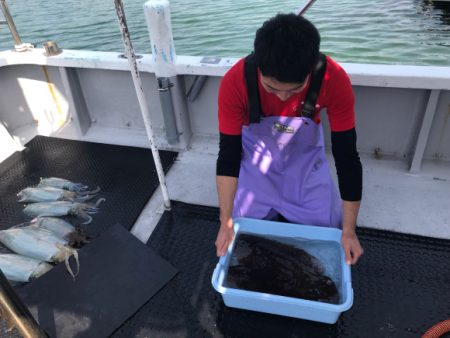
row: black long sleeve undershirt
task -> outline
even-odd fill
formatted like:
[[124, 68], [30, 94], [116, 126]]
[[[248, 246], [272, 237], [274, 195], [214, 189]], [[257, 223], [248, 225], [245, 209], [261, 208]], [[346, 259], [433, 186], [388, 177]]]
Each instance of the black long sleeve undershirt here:
[[[331, 133], [332, 151], [335, 162], [337, 172], [339, 188], [342, 199], [348, 201], [357, 201], [361, 200], [362, 192], [362, 167], [356, 147], [356, 132], [354, 128], [347, 131]], [[216, 174], [219, 176], [239, 177], [240, 164], [242, 153], [242, 135], [228, 135], [220, 133], [219, 153], [216, 168]]]
[[221, 133], [220, 134], [219, 153], [217, 162], [216, 167], [216, 174], [219, 176], [226, 176], [237, 177], [239, 176], [241, 156], [242, 156], [242, 135], [229, 135]]
[[360, 201], [362, 194], [362, 167], [356, 145], [357, 136], [356, 133], [355, 128], [341, 132], [332, 132], [331, 134], [332, 152], [335, 162], [341, 198], [346, 201]]

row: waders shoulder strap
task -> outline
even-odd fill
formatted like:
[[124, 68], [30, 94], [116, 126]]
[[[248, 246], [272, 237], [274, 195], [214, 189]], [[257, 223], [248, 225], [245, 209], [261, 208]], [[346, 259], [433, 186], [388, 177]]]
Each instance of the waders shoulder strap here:
[[319, 53], [319, 58], [317, 63], [311, 75], [311, 79], [309, 88], [306, 95], [302, 109], [301, 117], [302, 116], [312, 119], [315, 111], [315, 107], [317, 99], [319, 94], [326, 68], [326, 57], [323, 53]]
[[258, 88], [258, 80], [257, 67], [254, 58], [254, 53], [248, 55], [245, 59], [244, 69], [248, 95], [249, 121], [251, 123], [259, 123], [261, 118], [261, 109], [259, 93]]

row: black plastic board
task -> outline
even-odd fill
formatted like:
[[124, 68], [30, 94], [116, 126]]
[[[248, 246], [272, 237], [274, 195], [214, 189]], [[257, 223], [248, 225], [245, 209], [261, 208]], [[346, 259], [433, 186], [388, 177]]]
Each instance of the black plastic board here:
[[24, 287], [16, 290], [23, 301], [29, 308], [35, 318], [50, 337], [68, 338], [75, 337], [107, 337], [128, 318], [133, 314], [168, 282], [176, 273], [176, 269], [163, 259], [150, 248], [142, 243], [121, 226], [116, 225], [79, 251], [80, 266], [80, 272], [74, 281], [66, 270], [64, 264], [60, 264], [44, 275]]
[[151, 244], [161, 256], [181, 270], [170, 284], [154, 297], [115, 333], [113, 337], [309, 337], [362, 337], [366, 338], [395, 337], [418, 337], [434, 324], [450, 317], [450, 263], [450, 241], [434, 239], [363, 228], [358, 229], [358, 235], [366, 252], [358, 264], [352, 268], [352, 278], [354, 293], [354, 306], [342, 315], [336, 324], [332, 325], [226, 307], [219, 293], [214, 290], [211, 284], [212, 273], [218, 261], [215, 255], [214, 243], [219, 224], [218, 209], [174, 202], [172, 211], [165, 213], [150, 239]]
[[[98, 186], [102, 189], [99, 197], [103, 197], [107, 200], [100, 205], [100, 212], [94, 215], [92, 223], [83, 227], [90, 235], [94, 237], [106, 230], [111, 225], [119, 223], [129, 230], [159, 183], [155, 167], [150, 149], [68, 140], [41, 136], [37, 136], [27, 144], [25, 149], [21, 152], [16, 152], [0, 164], [0, 230], [30, 220], [22, 212], [24, 205], [16, 202], [16, 194], [25, 187], [37, 185], [41, 177], [59, 177], [86, 184], [92, 189]], [[169, 169], [176, 157], [176, 152], [159, 151], [165, 172]], [[77, 218], [71, 220], [77, 223]]]

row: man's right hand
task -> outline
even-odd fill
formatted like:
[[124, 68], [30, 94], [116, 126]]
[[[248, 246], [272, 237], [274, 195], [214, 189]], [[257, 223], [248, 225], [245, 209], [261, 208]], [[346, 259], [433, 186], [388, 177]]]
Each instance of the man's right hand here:
[[216, 176], [220, 213], [220, 220], [221, 224], [215, 243], [217, 256], [223, 256], [226, 254], [228, 247], [231, 243], [234, 237], [233, 221], [232, 217], [233, 203], [237, 187], [238, 177], [222, 176]]
[[223, 256], [225, 255], [229, 246], [233, 240], [234, 238], [233, 220], [231, 218], [224, 222], [221, 222], [221, 225], [215, 242], [216, 250], [216, 254], [218, 257]]

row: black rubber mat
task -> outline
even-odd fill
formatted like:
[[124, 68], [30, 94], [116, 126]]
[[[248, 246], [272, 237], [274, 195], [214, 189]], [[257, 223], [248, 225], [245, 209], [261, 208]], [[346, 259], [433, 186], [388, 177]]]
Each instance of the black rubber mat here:
[[[103, 197], [107, 200], [100, 205], [100, 212], [94, 215], [92, 223], [83, 227], [93, 238], [103, 232], [111, 225], [119, 223], [129, 230], [132, 226], [150, 197], [158, 185], [158, 178], [150, 149], [85, 142], [38, 136], [27, 143], [23, 152], [17, 152], [0, 164], [0, 229], [8, 228], [13, 225], [21, 223], [29, 219], [22, 213], [23, 205], [16, 202], [16, 194], [25, 187], [37, 185], [41, 177], [59, 177], [86, 184], [92, 189], [98, 186], [102, 189], [99, 197]], [[160, 151], [161, 161], [166, 172], [176, 158], [176, 152]]]
[[119, 225], [115, 225], [83, 248], [79, 250], [80, 270], [74, 281], [69, 275], [64, 264], [60, 264], [42, 276], [17, 291], [22, 300], [26, 304], [41, 327], [49, 336], [59, 338], [106, 337], [110, 334], [135, 312], [165, 285], [171, 280], [177, 271], [167, 262], [163, 259], [151, 248], [145, 245]]
[[214, 242], [218, 226], [218, 209], [174, 202], [172, 211], [165, 213], [151, 237], [149, 242], [163, 258], [179, 269], [180, 273], [133, 317], [114, 333], [113, 337], [349, 337], [353, 338], [360, 337], [418, 337], [434, 324], [450, 317], [450, 241], [401, 234], [364, 228], [358, 228], [358, 235], [366, 252], [358, 264], [352, 268], [352, 280], [354, 292], [354, 306], [342, 315], [336, 324], [332, 325], [225, 307], [220, 294], [211, 287], [211, 277], [218, 260], [215, 256]]

